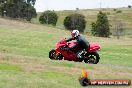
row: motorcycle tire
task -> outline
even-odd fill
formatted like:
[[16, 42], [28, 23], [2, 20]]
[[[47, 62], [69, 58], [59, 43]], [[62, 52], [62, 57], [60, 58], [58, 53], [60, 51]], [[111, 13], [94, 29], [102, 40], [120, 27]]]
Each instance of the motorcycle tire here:
[[83, 60], [84, 59], [77, 58], [78, 63], [79, 62], [82, 62]]
[[98, 53], [96, 52], [92, 52], [94, 53], [90, 53], [86, 56], [89, 58], [85, 59], [84, 60], [85, 63], [96, 64], [98, 63], [100, 58]]
[[59, 54], [56, 56], [56, 60], [62, 60], [63, 59], [63, 55], [61, 54]]
[[53, 48], [49, 53], [49, 57], [51, 60], [55, 59], [55, 50]]

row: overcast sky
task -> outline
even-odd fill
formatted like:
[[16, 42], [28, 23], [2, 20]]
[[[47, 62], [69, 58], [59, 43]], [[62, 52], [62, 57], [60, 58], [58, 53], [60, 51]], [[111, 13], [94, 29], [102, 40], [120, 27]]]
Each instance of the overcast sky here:
[[103, 8], [110, 8], [123, 7], [127, 7], [128, 5], [132, 5], [132, 0], [36, 0], [36, 4], [35, 7], [37, 11], [37, 12], [41, 12], [47, 10], [58, 10], [56, 11], [61, 10], [75, 10], [76, 8], [83, 9], [89, 9], [96, 8], [100, 8], [100, 6]]

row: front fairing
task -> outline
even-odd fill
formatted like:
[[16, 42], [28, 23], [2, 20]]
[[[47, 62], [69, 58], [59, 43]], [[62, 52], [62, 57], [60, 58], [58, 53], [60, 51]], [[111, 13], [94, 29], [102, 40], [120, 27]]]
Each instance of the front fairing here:
[[63, 39], [58, 42], [56, 44], [55, 50], [56, 54], [59, 54], [60, 52], [60, 47], [65, 46], [67, 43], [65, 39]]
[[66, 45], [67, 43], [65, 39], [60, 40], [57, 44], [56, 42], [56, 49], [60, 48], [62, 46]]

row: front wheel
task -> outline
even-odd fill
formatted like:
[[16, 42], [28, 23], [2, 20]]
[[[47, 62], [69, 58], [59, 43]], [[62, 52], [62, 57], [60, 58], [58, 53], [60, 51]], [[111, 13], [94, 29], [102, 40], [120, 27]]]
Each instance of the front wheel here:
[[49, 53], [49, 57], [51, 60], [55, 59], [56, 55], [55, 50], [53, 48]]
[[84, 61], [85, 63], [96, 64], [98, 63], [100, 58], [98, 53], [96, 52], [92, 52], [94, 53], [90, 53], [86, 56], [88, 57], [84, 59]]
[[56, 60], [62, 60], [63, 59], [63, 55], [61, 54], [59, 54], [56, 56]]

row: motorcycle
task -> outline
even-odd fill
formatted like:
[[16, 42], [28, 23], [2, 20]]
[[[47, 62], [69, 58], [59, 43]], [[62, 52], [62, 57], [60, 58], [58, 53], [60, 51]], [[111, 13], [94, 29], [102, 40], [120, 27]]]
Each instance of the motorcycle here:
[[52, 49], [49, 53], [49, 58], [52, 60], [64, 60], [62, 59], [70, 61], [80, 62], [84, 61], [85, 63], [96, 64], [99, 62], [100, 57], [97, 51], [99, 51], [101, 48], [99, 44], [95, 43], [90, 43], [89, 47], [87, 47], [89, 48], [84, 51], [86, 52], [82, 52], [83, 58], [84, 59], [78, 59], [76, 54], [80, 48], [78, 45], [77, 48], [71, 51], [72, 50], [67, 50], [67, 48], [69, 48], [75, 45], [76, 44], [78, 43], [76, 42], [67, 42], [65, 41], [67, 40], [63, 39], [59, 41], [56, 45], [55, 49]]

